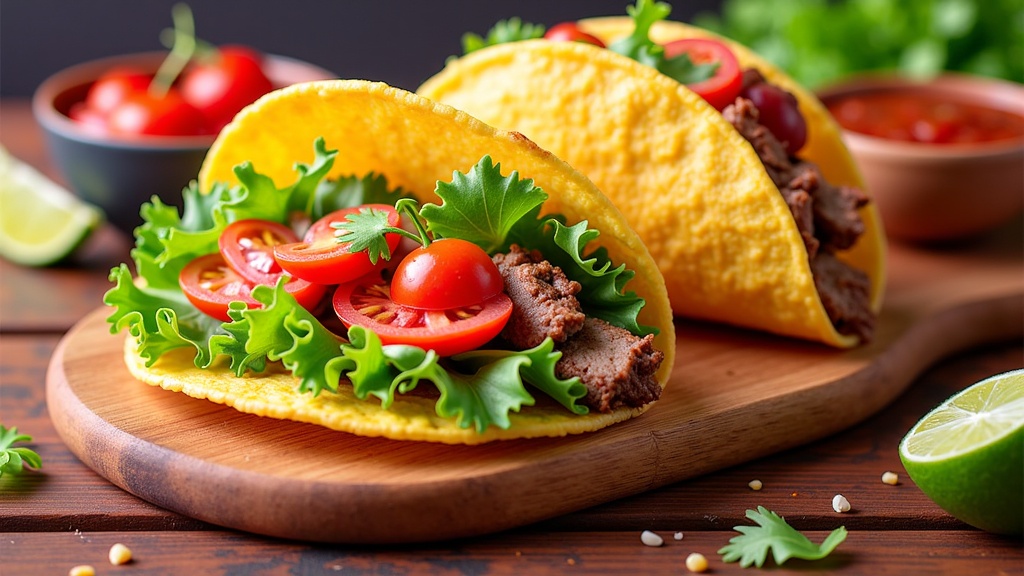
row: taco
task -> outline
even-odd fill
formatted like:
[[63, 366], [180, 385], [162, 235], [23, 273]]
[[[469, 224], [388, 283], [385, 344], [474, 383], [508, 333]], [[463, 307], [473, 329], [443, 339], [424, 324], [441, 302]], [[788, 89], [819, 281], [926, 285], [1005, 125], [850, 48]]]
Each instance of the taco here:
[[659, 397], [672, 368], [675, 345], [672, 317], [662, 276], [642, 243], [621, 215], [586, 177], [517, 133], [497, 130], [455, 109], [383, 84], [350, 79], [300, 84], [268, 94], [244, 110], [217, 137], [195, 182], [184, 190], [183, 213], [155, 199], [143, 207], [133, 255], [137, 278], [122, 264], [110, 273], [117, 285], [106, 294], [112, 332], [127, 330], [124, 359], [133, 376], [147, 383], [227, 405], [248, 413], [317, 424], [358, 435], [460, 444], [589, 432], [641, 414]]
[[544, 28], [500, 22], [500, 32], [464, 43], [471, 53], [449, 60], [444, 69], [419, 87], [418, 94], [455, 106], [495, 126], [519, 131], [587, 175], [623, 213], [649, 249], [665, 277], [673, 310], [677, 315], [720, 322], [846, 347], [870, 340], [881, 304], [885, 275], [885, 241], [876, 208], [865, 192], [861, 176], [840, 138], [839, 129], [818, 100], [776, 68], [739, 44], [682, 23], [666, 21], [669, 6], [642, 0], [629, 8], [630, 16], [591, 19], [552, 27], [545, 38], [578, 40], [570, 43], [535, 38]]

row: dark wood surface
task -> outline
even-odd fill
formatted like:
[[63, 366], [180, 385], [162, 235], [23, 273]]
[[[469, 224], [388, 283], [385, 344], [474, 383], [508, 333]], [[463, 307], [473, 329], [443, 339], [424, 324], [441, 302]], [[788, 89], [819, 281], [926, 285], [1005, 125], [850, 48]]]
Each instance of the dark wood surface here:
[[[958, 522], [929, 501], [905, 474], [897, 455], [897, 443], [915, 420], [952, 393], [984, 377], [1024, 365], [1024, 346], [1019, 336], [956, 354], [933, 365], [888, 407], [862, 423], [820, 441], [711, 474], [508, 532], [431, 544], [396, 546], [317, 545], [270, 539], [222, 529], [159, 508], [116, 488], [80, 462], [61, 442], [50, 419], [43, 391], [47, 365], [61, 335], [95, 307], [108, 286], [108, 268], [127, 257], [128, 241], [106, 228], [71, 263], [52, 269], [27, 269], [0, 260], [0, 421], [34, 437], [30, 445], [42, 455], [43, 469], [0, 479], [0, 549], [5, 552], [0, 574], [65, 574], [73, 565], [92, 564], [98, 573], [151, 574], [400, 574], [687, 573], [682, 563], [691, 551], [706, 555], [713, 574], [747, 573], [734, 564], [724, 564], [716, 551], [734, 535], [733, 525], [745, 524], [744, 511], [761, 504], [777, 512], [817, 542], [830, 530], [844, 524], [851, 533], [834, 554], [822, 562], [789, 561], [775, 574], [1024, 574], [1024, 550], [1019, 539], [989, 535]], [[14, 154], [56, 177], [26, 102], [0, 102], [0, 142]], [[108, 548], [118, 541], [130, 547], [136, 557], [131, 565], [114, 569], [106, 559]], [[665, 539], [665, 547], [651, 548], [640, 544], [641, 530], [657, 530]], [[839, 516], [831, 508], [831, 497], [839, 492], [849, 498], [854, 511]], [[889, 469], [901, 475], [898, 486], [883, 485], [879, 476]], [[1000, 242], [1019, 242], [1019, 229], [998, 232]], [[751, 491], [746, 484], [755, 477], [765, 483], [762, 491]], [[315, 506], [294, 514], [316, 514]]]

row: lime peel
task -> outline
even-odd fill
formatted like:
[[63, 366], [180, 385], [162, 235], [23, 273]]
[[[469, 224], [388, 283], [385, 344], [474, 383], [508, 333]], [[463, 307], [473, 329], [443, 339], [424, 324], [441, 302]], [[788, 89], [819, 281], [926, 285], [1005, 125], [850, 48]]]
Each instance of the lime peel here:
[[81, 200], [27, 164], [10, 155], [4, 148], [0, 146], [0, 255], [11, 261], [28, 266], [44, 266], [56, 263], [73, 253], [104, 220], [103, 213], [96, 207]]
[[1021, 534], [1024, 530], [1024, 368], [987, 378], [952, 396], [922, 418], [908, 433], [899, 446], [899, 454], [910, 477], [927, 496], [950, 514], [971, 525], [992, 532], [1006, 534]]

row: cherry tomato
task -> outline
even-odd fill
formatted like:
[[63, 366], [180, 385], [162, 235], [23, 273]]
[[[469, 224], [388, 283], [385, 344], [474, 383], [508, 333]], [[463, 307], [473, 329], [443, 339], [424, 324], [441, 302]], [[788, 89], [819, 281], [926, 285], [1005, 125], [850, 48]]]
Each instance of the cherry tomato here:
[[[336, 239], [339, 231], [331, 226], [335, 222], [344, 222], [348, 215], [358, 213], [363, 207], [386, 212], [389, 225], [396, 227], [400, 225], [400, 217], [393, 207], [385, 204], [369, 204], [335, 211], [316, 221], [305, 234], [303, 241], [273, 246], [273, 254], [281, 268], [293, 276], [312, 282], [322, 284], [340, 284], [354, 280], [374, 270], [375, 266], [370, 260], [366, 251], [349, 252], [350, 242], [338, 243]], [[401, 238], [399, 234], [386, 234], [385, 239], [393, 256]]]
[[688, 88], [695, 92], [720, 111], [733, 102], [742, 89], [742, 74], [737, 60], [729, 48], [724, 44], [715, 40], [698, 38], [686, 38], [670, 42], [664, 46], [665, 57], [672, 58], [685, 53], [695, 65], [715, 63], [718, 65], [713, 75], [708, 79], [687, 85]]
[[[251, 292], [255, 285], [239, 275], [227, 264], [219, 253], [215, 253], [198, 257], [185, 266], [179, 276], [179, 285], [190, 302], [206, 314], [223, 321], [230, 321], [227, 311], [229, 302], [242, 301], [250, 308], [257, 308], [262, 305], [251, 296]], [[326, 292], [326, 286], [313, 284], [294, 278], [285, 285], [286, 291], [293, 295], [300, 306], [311, 311], [316, 309]]]
[[112, 109], [107, 119], [110, 132], [115, 134], [134, 135], [201, 135], [211, 133], [206, 119], [201, 112], [183, 100], [179, 94], [172, 90], [162, 97], [155, 97], [147, 92], [140, 92], [126, 96], [125, 100]]
[[335, 292], [333, 302], [335, 311], [345, 326], [360, 325], [376, 333], [384, 344], [407, 344], [434, 351], [441, 356], [449, 356], [479, 348], [497, 336], [510, 318], [513, 309], [512, 302], [503, 292], [472, 306], [441, 310], [422, 310], [399, 305], [391, 299], [388, 284], [376, 276], [340, 285]]
[[238, 274], [252, 283], [274, 285], [279, 277], [285, 272], [274, 257], [274, 248], [279, 245], [298, 242], [298, 237], [290, 228], [277, 222], [255, 219], [238, 220], [228, 225], [221, 234], [218, 242], [220, 252], [229, 266]]
[[106, 117], [96, 110], [89, 107], [83, 102], [79, 102], [72, 105], [69, 110], [68, 115], [71, 119], [80, 125], [84, 131], [94, 135], [103, 136], [109, 134], [109, 129]]
[[146, 92], [152, 79], [152, 75], [130, 68], [115, 68], [105, 73], [90, 87], [85, 100], [85, 105], [90, 109], [102, 115], [108, 115], [131, 95]]
[[544, 35], [545, 39], [553, 41], [572, 41], [588, 43], [603, 48], [607, 46], [598, 38], [579, 29], [578, 25], [573, 22], [565, 22], [556, 25], [549, 29]]
[[504, 283], [498, 268], [484, 250], [471, 242], [455, 238], [436, 240], [427, 246], [415, 249], [401, 261], [396, 270], [391, 285], [391, 297], [395, 302], [404, 306], [426, 310], [444, 310], [477, 304], [503, 292]]
[[184, 99], [203, 113], [208, 119], [214, 130], [218, 131], [231, 120], [243, 108], [271, 90], [274, 86], [262, 70], [260, 54], [252, 49], [240, 46], [222, 46], [217, 52], [217, 56], [209, 62], [197, 63], [186, 70], [181, 79], [181, 89]]
[[742, 91], [741, 96], [750, 100], [759, 110], [759, 121], [779, 140], [784, 144], [787, 151], [790, 155], [795, 155], [798, 150], [805, 145], [807, 134], [807, 128], [805, 120], [799, 110], [796, 98], [791, 94], [774, 85], [764, 82], [758, 82], [748, 87]]

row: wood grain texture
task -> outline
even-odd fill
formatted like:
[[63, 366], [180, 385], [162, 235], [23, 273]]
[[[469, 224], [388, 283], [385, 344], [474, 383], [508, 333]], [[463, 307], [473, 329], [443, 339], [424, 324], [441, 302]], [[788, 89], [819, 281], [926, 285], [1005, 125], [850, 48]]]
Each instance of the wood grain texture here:
[[[231, 532], [117, 533], [0, 533], [0, 541], [19, 553], [5, 560], [5, 575], [65, 574], [75, 564], [92, 564], [101, 573], [169, 575], [180, 574], [258, 574], [262, 576], [302, 574], [338, 574], [346, 576], [393, 574], [455, 575], [644, 574], [690, 574], [683, 566], [687, 554], [699, 551], [709, 560], [710, 575], [750, 575], [752, 570], [724, 563], [716, 552], [735, 532], [689, 531], [677, 542], [670, 531], [661, 532], [666, 545], [656, 548], [642, 545], [637, 531], [538, 533], [516, 531], [443, 545], [365, 546], [321, 546], [290, 542], [278, 542]], [[1020, 574], [1024, 556], [1017, 541], [976, 531], [903, 531], [895, 541], [890, 531], [851, 532], [846, 541], [826, 559], [814, 563], [792, 559], [779, 568], [770, 559], [766, 564], [772, 575], [860, 574], [878, 576], [910, 574], [1000, 576]], [[133, 563], [113, 568], [106, 561], [108, 548], [119, 541], [133, 550]], [[828, 532], [814, 530], [806, 534], [814, 542], [822, 541]]]
[[[988, 251], [968, 257], [907, 248], [893, 251], [891, 284], [875, 342], [845, 353], [811, 344], [717, 326], [680, 322], [672, 384], [664, 398], [647, 415], [594, 434], [552, 440], [503, 442], [474, 447], [444, 446], [356, 437], [309, 425], [261, 418], [135, 383], [121, 363], [122, 336], [109, 336], [102, 309], [89, 316], [66, 336], [54, 355], [47, 378], [48, 405], [57, 431], [75, 454], [109, 481], [155, 504], [204, 521], [263, 534], [306, 540], [373, 543], [435, 540], [500, 531], [638, 493], [771, 454], [847, 428], [886, 406], [925, 368], [943, 355], [985, 342], [1021, 336], [1024, 311], [1024, 284], [1018, 252], [995, 257]], [[294, 514], [294, 510], [316, 508], [316, 514]]]

